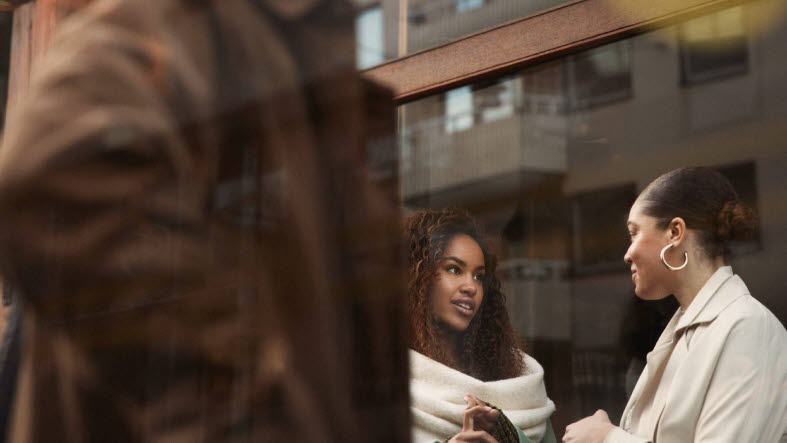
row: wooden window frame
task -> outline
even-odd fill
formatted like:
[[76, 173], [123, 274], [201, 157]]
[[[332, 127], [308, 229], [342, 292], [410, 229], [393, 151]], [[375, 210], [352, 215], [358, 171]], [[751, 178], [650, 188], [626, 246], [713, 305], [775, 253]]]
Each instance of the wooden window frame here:
[[397, 103], [402, 104], [422, 97], [481, 80], [502, 75], [568, 54], [670, 25], [694, 17], [748, 2], [744, 0], [575, 0], [464, 37], [448, 43], [399, 58], [364, 71], [364, 76], [392, 87]]

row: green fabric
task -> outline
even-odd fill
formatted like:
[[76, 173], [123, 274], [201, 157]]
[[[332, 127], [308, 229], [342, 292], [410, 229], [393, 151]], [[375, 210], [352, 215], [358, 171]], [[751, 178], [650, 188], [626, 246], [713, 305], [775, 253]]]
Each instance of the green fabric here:
[[[545, 434], [540, 443], [557, 443], [556, 437], [552, 428], [550, 419], [546, 421], [547, 426]], [[531, 439], [530, 439], [523, 433], [521, 429], [517, 428], [518, 433], [519, 437], [519, 443], [533, 443]]]
[[532, 443], [532, 440], [527, 437], [522, 431], [521, 429], [517, 428], [517, 430], [519, 438], [519, 443]]
[[547, 420], [547, 428], [544, 437], [542, 438], [541, 443], [557, 443], [556, 437], [553, 429], [550, 420]]

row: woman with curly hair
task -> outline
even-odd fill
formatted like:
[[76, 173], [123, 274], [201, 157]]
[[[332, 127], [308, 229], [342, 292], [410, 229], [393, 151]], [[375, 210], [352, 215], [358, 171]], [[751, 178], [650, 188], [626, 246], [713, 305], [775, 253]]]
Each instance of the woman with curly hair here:
[[548, 420], [555, 406], [547, 396], [543, 381], [543, 369], [536, 360], [526, 354], [510, 323], [499, 281], [495, 276], [496, 258], [489, 250], [472, 218], [466, 212], [455, 209], [413, 213], [405, 222], [404, 236], [408, 255], [408, 286], [412, 405], [413, 409], [413, 442], [420, 443], [439, 441], [496, 443], [517, 442], [523, 443], [556, 441]]

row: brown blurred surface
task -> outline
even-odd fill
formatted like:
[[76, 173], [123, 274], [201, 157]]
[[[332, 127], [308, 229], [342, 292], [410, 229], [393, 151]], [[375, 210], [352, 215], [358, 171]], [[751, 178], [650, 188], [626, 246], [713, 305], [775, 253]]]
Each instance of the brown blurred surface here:
[[[352, 11], [341, 2], [225, 0], [218, 2], [123, 0], [92, 5], [60, 24], [51, 48], [39, 60], [36, 49], [13, 47], [26, 63], [12, 56], [12, 90], [24, 95], [31, 66], [37, 81], [11, 111], [0, 162], [0, 250], [4, 272], [15, 280], [26, 299], [22, 361], [12, 441], [408, 441], [409, 419], [398, 231], [399, 213], [391, 180], [396, 170], [373, 183], [365, 167], [367, 140], [393, 130], [391, 94], [358, 78], [353, 61]], [[34, 13], [31, 23], [44, 23], [40, 36], [49, 34], [48, 17], [61, 18], [41, 0], [16, 11], [20, 17]], [[32, 25], [27, 45], [37, 42], [38, 29]], [[366, 109], [388, 109], [367, 117]]]

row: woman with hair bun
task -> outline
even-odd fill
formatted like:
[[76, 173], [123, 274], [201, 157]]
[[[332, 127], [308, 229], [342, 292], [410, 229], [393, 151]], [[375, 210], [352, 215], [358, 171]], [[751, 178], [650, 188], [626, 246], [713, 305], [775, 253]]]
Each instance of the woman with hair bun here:
[[524, 353], [517, 336], [510, 323], [499, 281], [495, 275], [496, 257], [490, 252], [473, 220], [466, 212], [454, 209], [413, 213], [405, 222], [404, 239], [408, 255], [408, 294], [411, 384], [414, 443], [431, 443], [437, 441], [499, 443], [548, 443], [556, 441], [548, 419], [556, 408], [546, 394], [543, 369], [536, 360]]
[[613, 426], [603, 410], [567, 427], [563, 442], [623, 443], [668, 442], [746, 442], [769, 443], [784, 441], [787, 427], [787, 331], [777, 318], [750, 294], [742, 279], [725, 263], [728, 241], [748, 238], [758, 224], [753, 211], [740, 200], [728, 180], [715, 170], [701, 167], [675, 169], [659, 177], [642, 192], [631, 208], [628, 222], [631, 244], [623, 259], [630, 265], [636, 296], [646, 300], [657, 300], [674, 294], [680, 306], [647, 358], [647, 363], [623, 413], [619, 427]]

